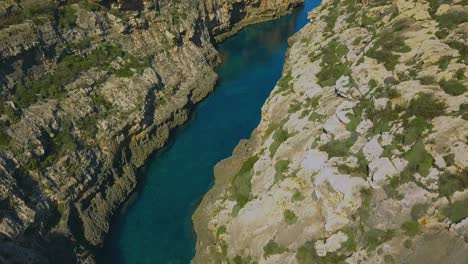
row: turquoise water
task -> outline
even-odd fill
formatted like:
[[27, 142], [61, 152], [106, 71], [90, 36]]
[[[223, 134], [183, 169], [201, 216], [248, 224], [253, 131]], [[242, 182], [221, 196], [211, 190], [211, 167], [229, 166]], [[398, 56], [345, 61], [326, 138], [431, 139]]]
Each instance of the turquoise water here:
[[248, 27], [233, 37], [220, 44], [218, 48], [222, 55], [224, 63], [217, 69], [220, 78], [215, 91], [196, 107], [191, 119], [187, 124], [176, 131], [172, 142], [149, 161], [134, 202], [118, 216], [111, 228], [111, 232], [98, 262], [115, 264], [126, 263], [189, 263], [195, 252], [195, 236], [192, 225], [191, 218], [198, 202], [213, 184], [213, 167], [220, 160], [229, 157], [233, 149], [238, 143], [240, 139], [247, 138], [259, 122], [261, 108], [280, 76], [284, 62], [287, 45], [287, 38], [304, 26], [307, 22], [307, 12], [318, 5], [320, 1], [308, 0], [302, 9], [289, 16], [277, 20]]

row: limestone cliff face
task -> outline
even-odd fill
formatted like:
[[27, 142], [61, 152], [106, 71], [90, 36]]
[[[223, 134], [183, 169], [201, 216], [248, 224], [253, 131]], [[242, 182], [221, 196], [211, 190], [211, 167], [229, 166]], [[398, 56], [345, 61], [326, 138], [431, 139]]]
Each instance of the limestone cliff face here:
[[291, 39], [283, 75], [264, 106], [261, 122], [249, 140], [240, 142], [232, 157], [219, 163], [215, 169], [216, 180], [214, 188], [204, 197], [193, 218], [198, 236], [196, 263], [465, 263], [468, 258], [468, 154], [467, 46], [468, 10], [466, 1], [428, 1], [422, 0], [368, 1], [328, 0], [310, 14], [311, 22]]
[[217, 77], [212, 68], [220, 61], [213, 42], [234, 32], [244, 25], [285, 14], [302, 1], [296, 0], [247, 0], [171, 1], [167, 0], [107, 1], [63, 1], [41, 0], [13, 1], [7, 0], [0, 3], [0, 263], [71, 263], [75, 260], [91, 264], [94, 260], [92, 252], [101, 246], [108, 230], [111, 217], [133, 190], [137, 182], [136, 172], [144, 163], [150, 154], [164, 145], [172, 129], [186, 121], [193, 105], [201, 100], [212, 90]]

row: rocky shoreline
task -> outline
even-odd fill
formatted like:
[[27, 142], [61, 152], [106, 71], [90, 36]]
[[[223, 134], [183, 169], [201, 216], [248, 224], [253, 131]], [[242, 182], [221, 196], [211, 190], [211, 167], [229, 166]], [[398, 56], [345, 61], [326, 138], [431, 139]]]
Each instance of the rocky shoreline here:
[[468, 123], [466, 36], [468, 11], [466, 1], [365, 1], [327, 0], [309, 14], [311, 22], [289, 40], [290, 45], [282, 76], [262, 109], [262, 119], [250, 138], [239, 143], [231, 157], [218, 163], [215, 168], [215, 185], [205, 196], [192, 217], [198, 237], [194, 263], [462, 263], [468, 258], [468, 217], [466, 209], [468, 202], [468, 147], [467, 143]]
[[137, 183], [137, 171], [154, 151], [164, 146], [172, 130], [186, 121], [193, 106], [212, 91], [217, 77], [213, 69], [220, 62], [213, 44], [235, 33], [243, 26], [286, 14], [303, 2], [299, 0], [277, 1], [144, 1], [105, 3], [95, 3], [91, 1], [44, 1], [7, 2], [0, 6], [1, 25], [0, 30], [1, 86], [2, 100], [0, 144], [0, 200], [1, 204], [0, 233], [0, 258], [1, 262], [38, 263], [94, 263], [94, 251], [101, 247], [113, 215], [133, 191]]

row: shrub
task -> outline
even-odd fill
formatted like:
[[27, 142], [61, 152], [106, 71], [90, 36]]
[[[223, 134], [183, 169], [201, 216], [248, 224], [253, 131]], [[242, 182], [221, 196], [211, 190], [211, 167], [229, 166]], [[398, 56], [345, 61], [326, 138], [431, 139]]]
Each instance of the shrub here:
[[457, 223], [464, 219], [464, 218], [468, 217], [468, 209], [467, 211], [468, 205], [468, 198], [463, 200], [462, 200], [451, 203], [443, 210], [444, 215], [448, 217], [452, 223]]
[[440, 26], [444, 28], [452, 29], [463, 23], [468, 22], [468, 14], [465, 12], [448, 12], [440, 16], [436, 17], [436, 19]]
[[252, 264], [257, 263], [252, 260], [252, 257], [248, 256], [244, 257], [238, 255], [232, 260], [234, 260], [234, 264]]
[[267, 258], [267, 257], [272, 255], [281, 254], [286, 251], [287, 251], [287, 249], [279, 245], [279, 244], [272, 240], [268, 240], [270, 241], [263, 247], [264, 253], [264, 257]]
[[412, 174], [417, 172], [421, 175], [424, 176], [428, 175], [433, 163], [433, 158], [425, 149], [424, 145], [421, 141], [417, 141], [413, 146], [408, 152], [404, 154], [404, 158], [409, 162], [403, 173], [407, 173]]
[[432, 124], [430, 123], [425, 119], [419, 116], [417, 116], [417, 117], [408, 122], [406, 119], [404, 123], [405, 131], [402, 136], [397, 136], [396, 140], [397, 139], [401, 137], [400, 142], [407, 145], [410, 145], [414, 143], [427, 131], [431, 129], [432, 129]]
[[429, 206], [428, 204], [416, 204], [411, 210], [411, 216], [414, 222], [415, 221], [416, 221], [425, 214]]
[[293, 79], [292, 75], [291, 74], [291, 70], [289, 70], [286, 74], [285, 76], [284, 74], [278, 82], [277, 85], [279, 89], [276, 90], [277, 93], [281, 93], [286, 91], [290, 89], [291, 89], [290, 83]]
[[59, 133], [58, 131], [57, 135], [53, 138], [54, 148], [60, 156], [61, 155], [67, 152], [74, 152], [78, 147], [77, 143], [71, 133], [72, 127], [71, 123], [69, 122], [64, 122], [61, 127]]
[[65, 29], [69, 29], [75, 26], [76, 26], [77, 15], [74, 9], [71, 5], [65, 5], [61, 11], [59, 13], [59, 25], [60, 27]]
[[415, 221], [407, 221], [401, 225], [401, 227], [405, 233], [407, 235], [412, 237], [416, 235], [420, 232], [419, 223]]
[[290, 225], [296, 223], [298, 219], [294, 212], [288, 209], [283, 212], [285, 222]]
[[371, 229], [364, 233], [364, 239], [367, 245], [368, 249], [372, 250], [376, 249], [379, 245], [393, 238], [395, 234], [393, 230], [392, 230]]
[[290, 162], [289, 160], [280, 160], [275, 163], [275, 171], [276, 169], [275, 178], [275, 182], [277, 182], [281, 180], [285, 177], [284, 174], [284, 173], [288, 171]]
[[432, 85], [436, 83], [435, 77], [431, 76], [425, 75], [427, 76], [423, 76], [419, 79], [421, 84], [426, 85]]
[[451, 61], [453, 57], [449, 56], [442, 56], [437, 63], [438, 63], [439, 68], [442, 70], [446, 70]]
[[468, 64], [468, 45], [465, 44], [461, 42], [455, 41], [451, 41], [447, 43], [450, 47], [459, 51], [461, 63]]
[[394, 52], [405, 53], [411, 51], [410, 47], [405, 44], [403, 37], [392, 33], [387, 31], [381, 33], [375, 42], [373, 47], [368, 51], [367, 55], [383, 63], [388, 70], [394, 70], [399, 61], [400, 55], [394, 53]]
[[454, 79], [448, 81], [444, 79], [440, 81], [439, 84], [444, 91], [446, 93], [453, 96], [458, 96], [464, 94], [466, 90], [466, 87], [461, 83]]
[[291, 200], [292, 202], [301, 201], [305, 199], [304, 195], [301, 192], [297, 191], [296, 191], [291, 198]]
[[348, 53], [348, 49], [343, 45], [339, 43], [335, 40], [331, 40], [328, 44], [322, 51], [322, 59], [320, 65], [322, 67], [320, 72], [316, 75], [320, 82], [318, 82], [322, 87], [335, 85], [336, 82], [341, 76], [350, 74], [350, 70], [347, 63], [341, 63], [342, 59], [346, 59], [346, 54]]
[[357, 139], [357, 137], [354, 133], [352, 136], [347, 139], [341, 140], [333, 140], [328, 142], [320, 147], [320, 150], [324, 151], [328, 153], [330, 157], [343, 157], [349, 154], [349, 150], [354, 144]]
[[271, 158], [272, 157], [273, 157], [280, 145], [285, 141], [286, 141], [289, 136], [288, 132], [285, 130], [281, 128], [279, 128], [274, 132], [273, 137], [272, 137], [274, 141], [273, 142], [270, 146], [269, 149]]
[[412, 115], [430, 119], [444, 114], [444, 111], [446, 107], [445, 103], [437, 101], [432, 95], [424, 93], [420, 93], [416, 98], [412, 99], [409, 106], [407, 111], [409, 115]]
[[3, 146], [3, 147], [8, 146], [11, 139], [2, 126], [1, 128], [0, 126], [0, 147]]
[[450, 200], [450, 197], [457, 191], [462, 191], [467, 188], [468, 188], [468, 171], [466, 170], [462, 173], [466, 174], [457, 175], [446, 172], [439, 176], [439, 192], [441, 196], [446, 197]]
[[233, 197], [237, 202], [241, 209], [250, 199], [251, 185], [251, 179], [253, 174], [252, 171], [254, 165], [259, 158], [258, 156], [252, 156], [245, 161], [239, 171], [234, 177], [232, 181], [232, 193]]

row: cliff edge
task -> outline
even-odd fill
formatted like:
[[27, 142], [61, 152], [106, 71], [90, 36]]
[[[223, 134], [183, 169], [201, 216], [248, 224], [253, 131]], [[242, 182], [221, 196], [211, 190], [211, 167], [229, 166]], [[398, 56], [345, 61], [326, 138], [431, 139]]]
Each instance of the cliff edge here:
[[310, 23], [291, 39], [283, 75], [263, 107], [261, 121], [249, 140], [241, 141], [230, 158], [222, 161], [215, 168], [215, 185], [202, 201], [193, 217], [198, 238], [195, 263], [465, 263], [468, 258], [468, 144], [467, 54], [468, 8], [466, 1], [407, 0], [370, 0], [366, 1], [328, 0], [310, 14]]

